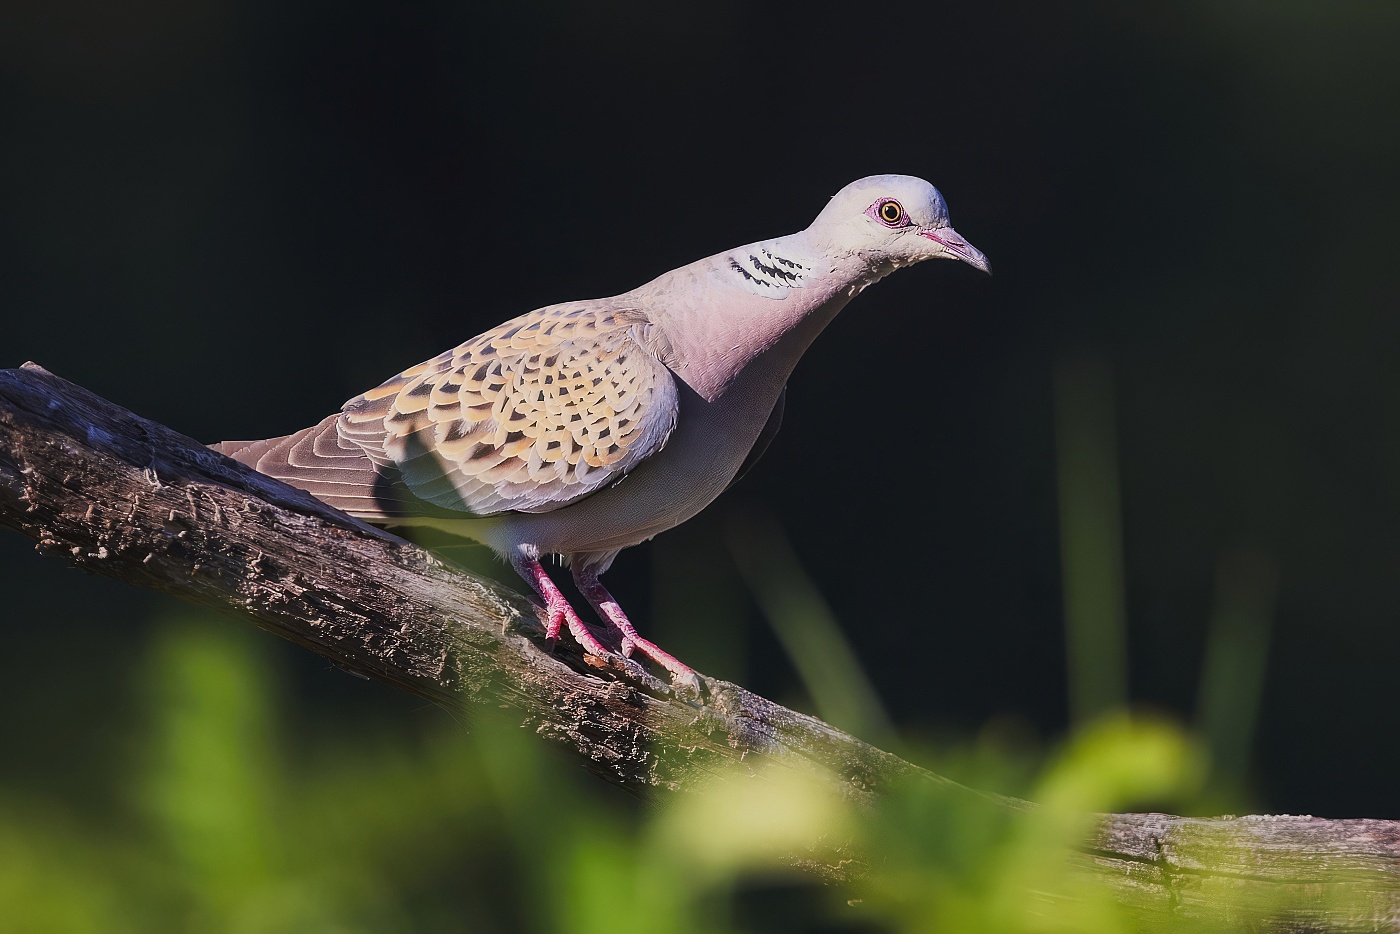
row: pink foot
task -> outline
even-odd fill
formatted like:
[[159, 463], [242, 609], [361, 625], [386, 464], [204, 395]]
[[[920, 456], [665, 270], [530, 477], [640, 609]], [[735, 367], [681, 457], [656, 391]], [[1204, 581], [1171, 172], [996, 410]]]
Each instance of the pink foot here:
[[574, 575], [577, 586], [601, 617], [609, 622], [622, 636], [621, 652], [628, 658], [636, 651], [658, 663], [670, 673], [675, 681], [698, 687], [700, 678], [694, 670], [652, 642], [640, 636], [620, 606], [599, 580], [596, 573], [576, 569]]
[[552, 644], [557, 638], [563, 624], [567, 623], [569, 631], [584, 650], [590, 654], [603, 658], [608, 657], [611, 653], [584, 624], [567, 599], [549, 577], [539, 560], [522, 556], [513, 562], [516, 569], [533, 587], [547, 605], [546, 637]]

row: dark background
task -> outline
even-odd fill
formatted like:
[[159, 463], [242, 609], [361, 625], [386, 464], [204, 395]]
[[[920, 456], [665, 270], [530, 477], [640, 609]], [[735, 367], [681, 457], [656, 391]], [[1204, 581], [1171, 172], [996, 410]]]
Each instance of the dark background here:
[[[993, 280], [946, 262], [905, 271], [864, 294], [811, 350], [792, 380], [785, 428], [760, 468], [700, 519], [622, 557], [609, 581], [646, 630], [706, 671], [802, 703], [793, 673], [739, 579], [723, 537], [734, 515], [772, 514], [827, 598], [895, 719], [910, 734], [968, 734], [999, 718], [1052, 738], [1068, 725], [1056, 503], [1053, 372], [1086, 354], [1114, 371], [1132, 700], [1191, 719], [1221, 556], [1244, 550], [1278, 569], [1252, 781], [1257, 808], [1338, 816], [1400, 817], [1394, 698], [1400, 646], [1400, 386], [1397, 313], [1397, 7], [1387, 3], [1037, 3], [582, 5], [155, 3], [62, 3], [1, 28], [0, 366], [31, 359], [140, 413], [207, 441], [281, 434], [311, 423], [384, 378], [515, 314], [555, 301], [614, 294], [718, 249], [804, 227], [834, 191], [858, 176], [895, 171], [928, 177], [946, 194], [957, 229], [993, 259]], [[4, 782], [101, 796], [79, 764], [121, 754], [129, 669], [167, 600], [76, 573], [0, 533]], [[350, 680], [298, 648], [276, 646], [296, 675], [302, 730], [404, 727], [439, 716], [389, 689]]]

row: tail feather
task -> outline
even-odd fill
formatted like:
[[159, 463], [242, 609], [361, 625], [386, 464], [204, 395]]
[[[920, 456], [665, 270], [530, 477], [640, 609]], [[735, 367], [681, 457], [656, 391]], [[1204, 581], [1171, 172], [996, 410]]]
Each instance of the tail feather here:
[[405, 487], [391, 469], [378, 467], [359, 446], [342, 438], [336, 430], [338, 415], [332, 415], [313, 426], [286, 436], [254, 441], [225, 441], [210, 445], [211, 449], [275, 478], [306, 491], [332, 506], [360, 519], [382, 525], [393, 525], [399, 520], [429, 516], [458, 519], [463, 517], [423, 501]]

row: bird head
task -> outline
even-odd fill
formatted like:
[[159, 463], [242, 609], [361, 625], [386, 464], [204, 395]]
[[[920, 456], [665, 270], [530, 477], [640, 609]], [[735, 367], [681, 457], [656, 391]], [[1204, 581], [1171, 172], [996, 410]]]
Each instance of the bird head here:
[[959, 260], [989, 275], [992, 267], [986, 257], [951, 227], [946, 203], [938, 190], [922, 178], [900, 175], [878, 175], [860, 179], [847, 185], [836, 194], [808, 229], [807, 234], [822, 244], [834, 255], [860, 256], [881, 274], [892, 269], [935, 258]]

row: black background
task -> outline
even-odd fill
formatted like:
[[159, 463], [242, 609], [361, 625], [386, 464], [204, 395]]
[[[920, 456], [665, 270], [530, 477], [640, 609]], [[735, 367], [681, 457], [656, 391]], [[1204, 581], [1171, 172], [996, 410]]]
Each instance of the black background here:
[[[792, 672], [741, 587], [722, 539], [730, 514], [772, 513], [828, 599], [896, 720], [912, 733], [970, 733], [993, 718], [1012, 718], [1049, 737], [1066, 729], [1052, 397], [1054, 367], [1087, 353], [1115, 370], [1133, 701], [1190, 718], [1220, 556], [1242, 548], [1273, 561], [1280, 575], [1254, 765], [1258, 807], [1335, 816], [1397, 817], [1394, 683], [1400, 654], [1400, 384], [1397, 350], [1397, 9], [1391, 4], [1231, 3], [1039, 3], [567, 5], [185, 3], [61, 4], [0, 30], [4, 146], [0, 146], [0, 366], [30, 360], [201, 440], [270, 436], [308, 425], [383, 378], [516, 314], [550, 302], [618, 293], [703, 254], [806, 226], [830, 194], [859, 175], [897, 171], [930, 178], [948, 198], [955, 226], [995, 263], [993, 280], [951, 263], [926, 264], [883, 281], [846, 310], [797, 368], [782, 433], [760, 468], [700, 519], [622, 557], [609, 581], [642, 624], [703, 669], [800, 702]], [[0, 535], [5, 646], [0, 662], [6, 781], [84, 785], [59, 765], [120, 747], [127, 668], [166, 600], [68, 570], [11, 534]], [[349, 680], [300, 650], [281, 646], [308, 706], [307, 722], [432, 717], [390, 690]], [[675, 580], [750, 621], [677, 624]]]

